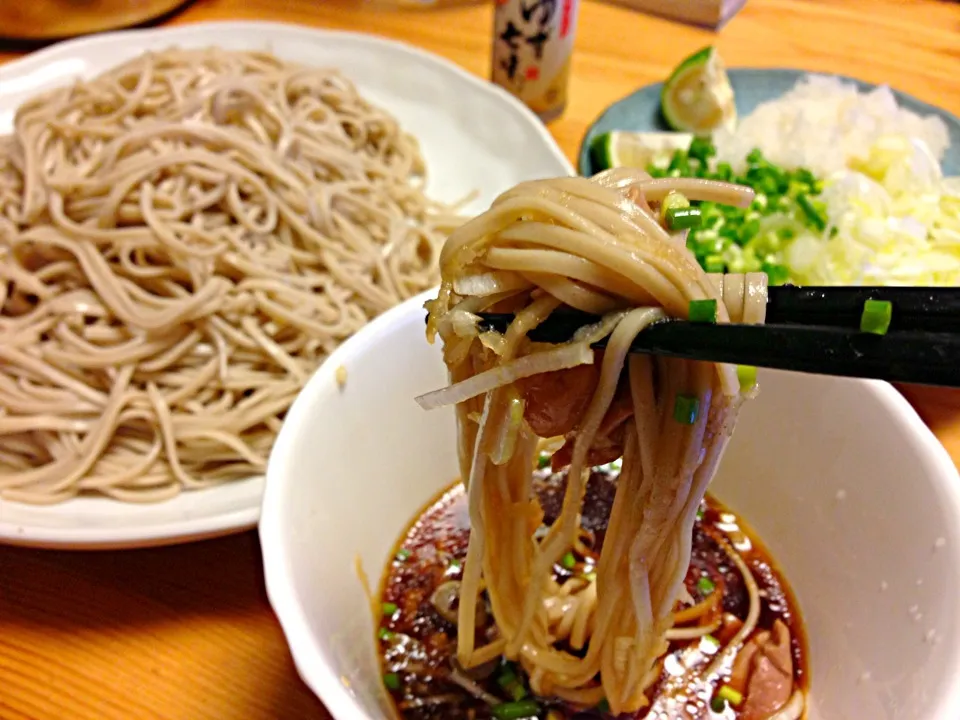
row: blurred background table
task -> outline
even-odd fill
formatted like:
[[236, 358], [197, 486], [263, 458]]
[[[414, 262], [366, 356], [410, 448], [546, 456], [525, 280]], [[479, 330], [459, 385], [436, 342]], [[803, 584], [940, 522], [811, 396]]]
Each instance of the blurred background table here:
[[[297, 676], [265, 595], [255, 533], [180, 547], [119, 553], [62, 553], [0, 547], [0, 720], [295, 720], [329, 717]], [[960, 4], [931, 0], [753, 0], [718, 35], [598, 2], [583, 1], [568, 110], [549, 128], [572, 161], [587, 125], [609, 104], [639, 86], [662, 79], [679, 60], [705, 43], [715, 43], [728, 63], [735, 66], [783, 66], [842, 73], [893, 86], [960, 115]], [[488, 73], [492, 6], [485, 4], [433, 10], [390, 11], [365, 3], [330, 0], [198, 0], [167, 22], [174, 24], [227, 19], [275, 20], [369, 32], [411, 42], [446, 57], [484, 78]], [[924, 388], [904, 389], [956, 460], [960, 462], [960, 395]], [[23, 50], [0, 46], [0, 62], [16, 58]]]

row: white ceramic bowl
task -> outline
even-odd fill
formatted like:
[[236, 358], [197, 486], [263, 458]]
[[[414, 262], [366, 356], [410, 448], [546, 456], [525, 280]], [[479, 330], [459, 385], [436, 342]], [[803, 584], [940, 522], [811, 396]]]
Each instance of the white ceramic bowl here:
[[[749, 521], [768, 545], [797, 593], [809, 635], [813, 720], [958, 720], [960, 709], [960, 481], [950, 458], [901, 396], [886, 383], [845, 380], [762, 372], [760, 396], [746, 407], [712, 491]], [[317, 372], [290, 410], [270, 460], [260, 529], [269, 597], [287, 636], [299, 672], [337, 720], [390, 718], [375, 654], [374, 623], [356, 569], [357, 558], [375, 587], [393, 546], [415, 513], [457, 475], [452, 410], [425, 412], [413, 401], [416, 395], [443, 385], [447, 379], [438, 348], [425, 343], [422, 303], [429, 293], [386, 313], [346, 342]], [[335, 377], [340, 365], [347, 369], [347, 385], [340, 390]]]

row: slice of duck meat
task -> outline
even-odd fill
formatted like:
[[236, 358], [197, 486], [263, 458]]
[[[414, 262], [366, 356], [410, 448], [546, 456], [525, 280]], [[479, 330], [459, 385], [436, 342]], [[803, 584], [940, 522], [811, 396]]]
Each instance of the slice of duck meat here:
[[729, 685], [743, 694], [744, 698], [742, 705], [738, 709], [738, 720], [767, 720], [787, 703], [793, 691], [793, 663], [790, 632], [785, 623], [777, 619], [770, 631], [759, 631], [752, 636], [738, 654], [734, 663]]
[[525, 403], [524, 417], [535, 434], [543, 438], [565, 436], [575, 428], [593, 396], [598, 382], [600, 373], [599, 362], [593, 364], [577, 366], [569, 369], [545, 373], [518, 380], [516, 385]]
[[[588, 453], [586, 463], [588, 467], [606, 464], [621, 457], [623, 453], [625, 425], [633, 415], [633, 405], [628, 382], [621, 380], [613, 399], [598, 428]], [[570, 464], [576, 438], [579, 432], [579, 428], [567, 434], [564, 445], [554, 453], [551, 459], [552, 471], [557, 472]]]

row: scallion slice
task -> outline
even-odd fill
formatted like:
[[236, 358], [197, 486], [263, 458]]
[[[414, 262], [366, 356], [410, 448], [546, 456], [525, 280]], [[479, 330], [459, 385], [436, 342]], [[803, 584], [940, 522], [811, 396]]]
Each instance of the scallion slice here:
[[378, 636], [380, 640], [388, 641], [394, 637], [394, 633], [384, 627], [380, 627], [378, 631]]
[[531, 699], [502, 703], [491, 708], [491, 711], [498, 720], [519, 720], [523, 718], [527, 718], [536, 717], [540, 711], [540, 705], [535, 701]]
[[892, 317], [892, 302], [886, 301], [869, 299], [865, 301], [859, 329], [863, 332], [879, 335], [884, 335], [888, 332]]
[[392, 602], [382, 602], [382, 612], [384, 616], [389, 617], [393, 616], [398, 610], [397, 604]]
[[715, 324], [717, 321], [717, 301], [714, 299], [702, 299], [700, 300], [691, 300], [689, 304], [689, 311], [688, 318], [690, 322], [705, 323]]
[[696, 586], [698, 591], [703, 595], [710, 595], [715, 589], [715, 584], [709, 577], [703, 576], [698, 579]]
[[396, 554], [396, 561], [403, 562], [410, 558], [411, 554], [411, 551], [405, 548], [401, 548]]
[[673, 416], [675, 420], [679, 423], [687, 425], [691, 425], [695, 423], [697, 419], [699, 411], [699, 398], [690, 395], [678, 394], [675, 401]]
[[400, 679], [398, 673], [385, 673], [383, 676], [383, 680], [384, 684], [388, 689], [393, 690], [400, 690]]
[[728, 685], [722, 685], [718, 692], [718, 697], [719, 697], [727, 701], [734, 706], [737, 706], [741, 704], [743, 700], [743, 695], [738, 691]]
[[749, 390], [755, 386], [757, 382], [757, 369], [755, 366], [745, 365], [737, 365], [737, 373], [741, 391], [745, 391]]
[[561, 559], [561, 564], [566, 570], [571, 570], [575, 567], [576, 563], [576, 559], [572, 552], [567, 552]]
[[699, 228], [702, 223], [701, 209], [693, 207], [689, 208], [673, 208], [667, 211], [666, 216], [667, 225], [670, 230], [682, 230], [686, 229]]

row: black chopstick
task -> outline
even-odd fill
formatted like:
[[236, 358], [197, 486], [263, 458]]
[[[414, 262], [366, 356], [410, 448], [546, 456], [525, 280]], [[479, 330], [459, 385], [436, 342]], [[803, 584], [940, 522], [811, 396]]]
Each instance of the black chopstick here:
[[[855, 329], [859, 329], [865, 301], [870, 299], [890, 301], [893, 308], [890, 331], [905, 330], [943, 332], [960, 332], [960, 288], [920, 287], [824, 287], [783, 285], [769, 287], [765, 322], [770, 325], [810, 325]], [[596, 322], [599, 316], [572, 310], [563, 310], [552, 315], [540, 329], [558, 337], [569, 331], [560, 342], [567, 340], [578, 327]], [[488, 329], [504, 332], [513, 318], [513, 314], [480, 313]]]
[[960, 331], [960, 289], [949, 287], [880, 287], [834, 286], [826, 287], [785, 285], [768, 287], [766, 323], [773, 324], [823, 325], [837, 327], [858, 328], [865, 301], [872, 300], [890, 301], [893, 311], [890, 330]]
[[[822, 326], [715, 324], [690, 323], [683, 321], [664, 321], [650, 327], [638, 335], [631, 347], [631, 352], [707, 361], [731, 363], [834, 376], [869, 378], [898, 382], [955, 387], [960, 387], [960, 334], [919, 331], [890, 332], [882, 336], [844, 328]], [[606, 344], [604, 340], [595, 346], [600, 348]]]

